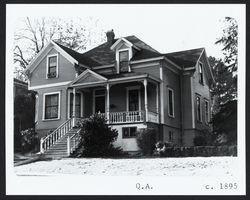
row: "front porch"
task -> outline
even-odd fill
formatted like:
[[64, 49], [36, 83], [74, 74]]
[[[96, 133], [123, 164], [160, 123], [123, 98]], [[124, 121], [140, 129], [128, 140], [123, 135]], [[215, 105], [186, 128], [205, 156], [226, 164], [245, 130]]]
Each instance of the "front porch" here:
[[[156, 80], [149, 77], [146, 74], [128, 77], [108, 79], [104, 78], [98, 81], [97, 80], [101, 76], [90, 73], [79, 78], [71, 84], [71, 88], [68, 90], [73, 94], [69, 94], [69, 114], [68, 118], [73, 117], [85, 118], [97, 113], [105, 117], [108, 124], [144, 123], [149, 122], [156, 123], [160, 123], [159, 106], [159, 82]], [[93, 83], [92, 79], [95, 80]]]

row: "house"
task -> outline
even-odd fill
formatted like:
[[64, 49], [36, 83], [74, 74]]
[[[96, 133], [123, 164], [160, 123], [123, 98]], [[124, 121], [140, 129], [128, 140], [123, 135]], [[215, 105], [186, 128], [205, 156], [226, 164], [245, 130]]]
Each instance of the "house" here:
[[[41, 51], [31, 63], [26, 71], [29, 78], [29, 89], [37, 91], [36, 106], [36, 130], [41, 137], [46, 136], [42, 139], [41, 146], [42, 151], [48, 150], [58, 140], [64, 138], [64, 144], [68, 148], [77, 132], [72, 130], [78, 119], [88, 117], [94, 113], [98, 113], [105, 116], [109, 125], [118, 130], [119, 134], [115, 145], [121, 146], [126, 151], [138, 151], [136, 140], [136, 131], [150, 127], [156, 128], [158, 134], [156, 139], [164, 141], [170, 141], [177, 145], [192, 146], [194, 136], [202, 134], [202, 130], [210, 128], [210, 107], [211, 109], [209, 86], [213, 78], [205, 49], [201, 48], [171, 53], [163, 54], [154, 49], [135, 36], [129, 36], [115, 39], [114, 30], [106, 32], [108, 41], [82, 54], [72, 50], [56, 42], [52, 41]], [[67, 139], [68, 147], [65, 143], [68, 132], [72, 133]], [[55, 130], [51, 134], [47, 135], [49, 130]]]

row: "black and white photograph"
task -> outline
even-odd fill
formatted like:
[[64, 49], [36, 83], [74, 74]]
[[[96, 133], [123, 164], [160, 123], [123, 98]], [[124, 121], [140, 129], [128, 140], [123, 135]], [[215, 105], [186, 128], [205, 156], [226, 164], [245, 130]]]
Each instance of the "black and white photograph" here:
[[244, 4], [75, 4], [8, 4], [6, 8], [6, 143], [6, 194], [15, 195], [246, 195], [245, 127], [245, 52], [246, 16]]

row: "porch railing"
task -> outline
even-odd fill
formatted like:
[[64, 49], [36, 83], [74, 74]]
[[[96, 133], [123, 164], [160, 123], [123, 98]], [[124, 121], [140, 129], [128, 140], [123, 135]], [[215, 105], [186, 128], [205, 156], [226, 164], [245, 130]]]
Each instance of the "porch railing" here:
[[70, 118], [51, 133], [48, 136], [41, 138], [40, 143], [40, 152], [43, 153], [49, 149], [61, 138], [70, 130], [72, 129], [74, 122], [74, 118]]
[[70, 136], [67, 137], [67, 152], [68, 156], [74, 152], [79, 145], [81, 140], [80, 133], [81, 129], [79, 129], [74, 135]]
[[109, 123], [122, 123], [139, 122], [143, 122], [145, 117], [144, 116], [144, 112], [142, 111], [129, 111], [127, 112], [111, 112], [109, 115]]

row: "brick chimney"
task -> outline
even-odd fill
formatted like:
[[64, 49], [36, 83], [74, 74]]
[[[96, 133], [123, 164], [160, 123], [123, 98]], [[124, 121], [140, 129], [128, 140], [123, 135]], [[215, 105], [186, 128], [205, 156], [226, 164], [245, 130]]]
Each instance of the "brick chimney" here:
[[106, 32], [107, 39], [107, 43], [113, 44], [113, 43], [115, 36], [113, 29], [111, 30]]

